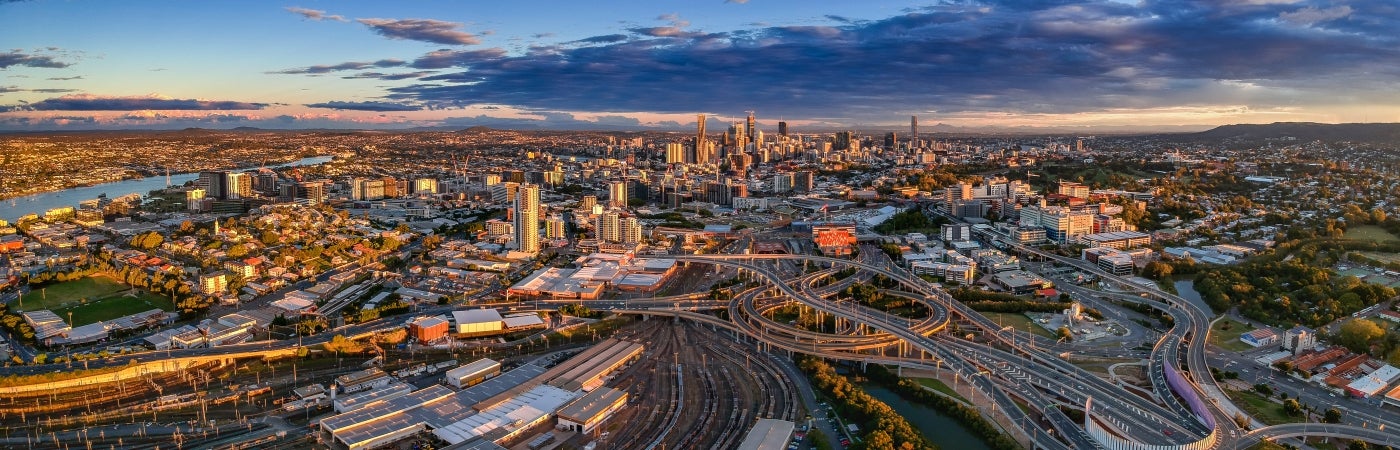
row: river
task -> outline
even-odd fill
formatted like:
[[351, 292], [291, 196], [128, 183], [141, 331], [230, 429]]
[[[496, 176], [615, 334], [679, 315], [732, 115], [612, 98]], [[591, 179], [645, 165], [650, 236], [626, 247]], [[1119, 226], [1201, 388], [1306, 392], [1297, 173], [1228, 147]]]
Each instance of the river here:
[[[37, 194], [0, 201], [0, 219], [12, 221], [28, 214], [42, 214], [47, 210], [64, 206], [75, 206], [83, 200], [94, 199], [105, 193], [108, 198], [115, 198], [134, 193], [145, 195], [153, 190], [166, 188], [166, 176], [154, 176], [145, 178], [119, 181], [83, 187], [77, 187], [64, 190]], [[278, 168], [315, 165], [331, 161], [334, 156], [319, 156], [300, 159], [290, 163], [271, 166], [267, 168]], [[170, 175], [171, 186], [183, 185], [186, 181], [197, 179], [198, 173], [183, 173]]]
[[1175, 288], [1178, 296], [1190, 302], [1196, 306], [1201, 310], [1209, 314], [1213, 311], [1208, 304], [1204, 302], [1199, 293], [1195, 290], [1193, 285], [1196, 275], [1192, 274], [1190, 275], [1178, 275], [1173, 277], [1173, 285]]
[[910, 422], [913, 427], [918, 430], [935, 445], [944, 450], [990, 450], [982, 440], [964, 428], [956, 421], [926, 406], [906, 400], [895, 393], [876, 384], [867, 383], [860, 385], [867, 393], [885, 403]]

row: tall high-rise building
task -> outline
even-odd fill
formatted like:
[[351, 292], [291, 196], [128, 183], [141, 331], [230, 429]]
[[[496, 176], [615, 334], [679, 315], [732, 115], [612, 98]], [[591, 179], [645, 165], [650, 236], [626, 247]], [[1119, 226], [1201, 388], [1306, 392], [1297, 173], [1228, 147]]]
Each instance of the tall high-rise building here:
[[545, 222], [545, 234], [547, 239], [561, 239], [566, 237], [565, 234], [566, 225], [564, 219], [556, 214], [547, 218]]
[[853, 139], [853, 133], [849, 131], [842, 131], [836, 133], [834, 141], [833, 150], [840, 151], [850, 150]]
[[705, 114], [697, 114], [697, 127], [696, 144], [697, 154], [707, 141], [706, 132], [706, 118]]
[[686, 162], [686, 155], [684, 144], [677, 142], [676, 142], [666, 144], [665, 153], [665, 162], [668, 164], [681, 164]]
[[628, 191], [626, 181], [614, 181], [609, 183], [609, 205], [615, 207], [626, 207], [628, 203]]
[[258, 171], [254, 177], [253, 186], [254, 190], [263, 193], [275, 194], [277, 191], [277, 177], [276, 173], [268, 169], [264, 168]]
[[225, 186], [227, 190], [225, 193], [226, 198], [231, 199], [238, 199], [251, 197], [253, 191], [252, 178], [248, 173], [227, 173], [226, 178]]
[[227, 195], [227, 182], [226, 177], [229, 173], [222, 171], [208, 171], [204, 172], [200, 172], [196, 185], [205, 190], [207, 197], [218, 199], [224, 199]]
[[619, 220], [619, 238], [622, 243], [627, 244], [636, 244], [642, 242], [642, 227], [637, 217], [629, 216]]
[[695, 162], [701, 164], [707, 164], [714, 163], [716, 156], [715, 142], [705, 140], [702, 144], [696, 147], [695, 152]]
[[745, 135], [749, 140], [749, 142], [754, 142], [754, 137], [757, 136], [756, 131], [756, 120], [753, 112], [751, 110], [747, 116], [745, 130]]
[[584, 195], [580, 200], [579, 205], [579, 209], [587, 210], [591, 210], [597, 203], [597, 199], [596, 195]]
[[187, 191], [186, 200], [187, 210], [191, 212], [198, 212], [202, 210], [206, 191], [203, 189], [196, 188]]
[[788, 137], [788, 124], [784, 121], [779, 121], [778, 124], [778, 131], [780, 136], [784, 137]]
[[918, 145], [918, 125], [917, 116], [911, 116], [910, 125], [910, 148], [916, 148]]
[[540, 194], [539, 187], [533, 183], [520, 186], [516, 194], [514, 208], [514, 219], [515, 241], [518, 250], [525, 252], [534, 253], [540, 250], [539, 222]]
[[615, 210], [608, 210], [599, 215], [595, 224], [595, 230], [596, 238], [600, 241], [610, 243], [614, 243], [621, 242], [621, 214]]

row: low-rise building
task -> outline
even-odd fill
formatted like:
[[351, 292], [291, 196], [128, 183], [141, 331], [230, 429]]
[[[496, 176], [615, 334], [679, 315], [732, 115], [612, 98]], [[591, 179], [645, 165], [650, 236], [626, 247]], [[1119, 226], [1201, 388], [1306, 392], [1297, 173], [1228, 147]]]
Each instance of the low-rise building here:
[[1254, 347], [1259, 347], [1278, 343], [1278, 337], [1277, 333], [1270, 329], [1266, 328], [1261, 328], [1242, 334], [1239, 340]]
[[1007, 291], [1015, 295], [1028, 295], [1033, 293], [1038, 290], [1053, 288], [1053, 283], [1032, 273], [1020, 270], [1001, 272], [993, 275], [993, 283], [1001, 287]]
[[628, 397], [628, 392], [610, 388], [600, 387], [564, 405], [558, 412], [558, 428], [568, 431], [579, 432], [587, 434], [592, 432], [615, 412], [626, 405]]
[[444, 379], [446, 383], [459, 389], [463, 389], [477, 384], [500, 374], [501, 372], [501, 363], [488, 358], [484, 358], [447, 371], [444, 375]]

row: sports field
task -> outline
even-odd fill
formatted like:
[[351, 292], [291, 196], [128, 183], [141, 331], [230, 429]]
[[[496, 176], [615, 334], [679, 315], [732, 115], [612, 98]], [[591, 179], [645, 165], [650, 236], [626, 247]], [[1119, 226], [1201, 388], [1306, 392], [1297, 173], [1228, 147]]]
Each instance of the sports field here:
[[153, 309], [174, 310], [174, 304], [169, 298], [139, 289], [132, 289], [110, 277], [98, 275], [81, 279], [49, 285], [26, 294], [18, 301], [10, 305], [13, 310], [19, 311], [50, 310], [66, 321], [72, 312], [72, 326], [79, 326], [120, 317]]
[[51, 310], [78, 305], [84, 299], [91, 301], [115, 295], [128, 290], [127, 286], [110, 277], [98, 275], [76, 280], [48, 285], [25, 294], [16, 305], [16, 309], [30, 311], [34, 310], [47, 309]]
[[1347, 239], [1366, 240], [1385, 242], [1388, 241], [1400, 241], [1400, 237], [1395, 236], [1379, 226], [1373, 225], [1360, 225], [1362, 226], [1349, 227], [1343, 237]]

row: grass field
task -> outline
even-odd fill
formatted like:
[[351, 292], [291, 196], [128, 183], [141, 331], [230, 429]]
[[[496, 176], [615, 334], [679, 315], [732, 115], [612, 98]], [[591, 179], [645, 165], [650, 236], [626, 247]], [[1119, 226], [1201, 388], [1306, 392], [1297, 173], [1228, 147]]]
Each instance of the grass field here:
[[[1346, 270], [1337, 271], [1343, 275], [1351, 275], [1360, 278], [1365, 282], [1392, 287], [1400, 287], [1400, 278], [1392, 277], [1382, 274], [1378, 274], [1364, 268], [1354, 267], [1350, 267]], [[1380, 260], [1394, 259], [1400, 263], [1400, 255], [1385, 253], [1363, 252], [1356, 252], [1368, 257], [1374, 258]]]
[[1052, 339], [1056, 338], [1055, 334], [1033, 322], [1029, 317], [1019, 313], [1007, 313], [983, 312], [983, 314], [994, 322], [999, 323], [1004, 326], [1011, 326], [1020, 331], [1027, 331], [1034, 334]]
[[77, 280], [48, 285], [41, 289], [28, 293], [21, 297], [22, 310], [56, 309], [79, 304], [82, 299], [94, 300], [114, 295], [126, 291], [128, 287], [114, 279], [103, 276], [93, 276]]
[[1366, 257], [1387, 263], [1400, 263], [1400, 254], [1392, 253], [1385, 253], [1365, 251], [1359, 251], [1358, 253]]
[[918, 383], [941, 393], [966, 402], [967, 400], [940, 380], [931, 378], [914, 378]]
[[1373, 225], [1360, 225], [1362, 226], [1349, 227], [1343, 237], [1347, 239], [1366, 240], [1379, 241], [1383, 242], [1388, 241], [1400, 241], [1400, 237], [1395, 236], [1379, 226]]
[[1302, 422], [1302, 416], [1291, 417], [1284, 414], [1282, 405], [1274, 402], [1254, 392], [1235, 391], [1225, 390], [1235, 403], [1255, 418], [1268, 425]]
[[100, 321], [108, 320], [153, 309], [161, 309], [169, 312], [176, 308], [170, 298], [139, 290], [135, 297], [120, 295], [111, 297], [68, 308], [56, 309], [52, 312], [67, 320], [68, 312], [72, 311], [72, 321], [71, 326], [80, 326]]
[[30, 311], [49, 309], [66, 321], [72, 312], [72, 326], [80, 326], [100, 321], [108, 320], [153, 309], [174, 310], [174, 304], [169, 298], [137, 289], [134, 296], [129, 296], [130, 288], [114, 279], [104, 276], [94, 276], [50, 285], [41, 290], [28, 293], [13, 305], [15, 310]]
[[1238, 352], [1249, 350], [1254, 348], [1238, 339], [1245, 333], [1253, 330], [1253, 328], [1239, 322], [1226, 318], [1214, 324], [1211, 328], [1209, 342], [1213, 345], [1229, 351]]

